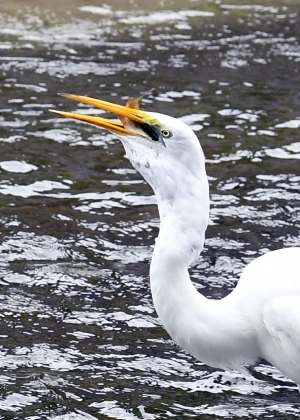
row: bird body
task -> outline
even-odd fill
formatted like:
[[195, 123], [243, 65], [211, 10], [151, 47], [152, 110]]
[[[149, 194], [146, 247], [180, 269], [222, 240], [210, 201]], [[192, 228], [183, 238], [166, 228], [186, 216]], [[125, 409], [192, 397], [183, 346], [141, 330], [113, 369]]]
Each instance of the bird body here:
[[252, 365], [262, 357], [299, 385], [300, 381], [300, 248], [286, 248], [266, 253], [246, 266], [236, 287], [229, 295], [220, 300], [208, 299], [198, 292], [191, 281], [188, 271], [190, 265], [202, 252], [209, 215], [209, 190], [202, 148], [194, 132], [180, 120], [161, 114], [144, 112], [138, 109], [139, 97], [123, 107], [105, 102], [67, 94], [66, 97], [95, 105], [119, 114], [121, 122], [113, 122], [117, 125], [112, 128], [111, 120], [55, 111], [62, 115], [99, 125], [117, 133], [120, 137], [129, 160], [151, 186], [157, 199], [160, 221], [160, 228], [150, 267], [150, 284], [155, 310], [172, 339], [185, 350], [204, 363], [213, 367], [238, 370], [245, 373], [245, 365]]

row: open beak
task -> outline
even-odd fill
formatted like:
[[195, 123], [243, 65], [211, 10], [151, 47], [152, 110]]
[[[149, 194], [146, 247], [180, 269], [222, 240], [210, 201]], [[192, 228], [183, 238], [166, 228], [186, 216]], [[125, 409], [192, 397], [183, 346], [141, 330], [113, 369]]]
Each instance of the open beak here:
[[116, 104], [84, 96], [80, 96], [71, 94], [62, 94], [64, 97], [96, 107], [115, 114], [119, 117], [119, 120], [115, 120], [99, 117], [79, 114], [54, 110], [50, 110], [50, 111], [65, 117], [74, 119], [93, 124], [120, 135], [131, 135], [149, 138], [145, 131], [141, 128], [145, 126], [155, 126], [160, 125], [158, 121], [147, 113], [139, 109], [139, 103], [143, 96], [131, 99], [128, 100], [126, 106]]

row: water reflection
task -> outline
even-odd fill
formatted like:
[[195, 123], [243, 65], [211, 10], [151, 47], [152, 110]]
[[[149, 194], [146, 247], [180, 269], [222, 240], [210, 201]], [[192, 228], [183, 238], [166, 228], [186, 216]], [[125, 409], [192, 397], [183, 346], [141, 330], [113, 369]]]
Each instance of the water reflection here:
[[259, 254], [282, 246], [299, 245], [299, 153], [299, 6], [294, 1], [263, 1], [259, 4], [165, 1], [161, 3], [112, 1], [109, 5], [53, 2], [45, 5], [28, 1], [21, 6], [15, 1], [0, 6], [0, 87], [3, 106], [0, 118], [0, 196], [1, 202], [0, 289], [1, 414], [9, 418], [95, 419], [222, 418], [299, 418], [299, 395], [294, 385], [271, 367], [261, 364], [253, 370], [255, 378], [245, 378], [235, 373], [217, 371], [201, 364], [175, 346], [161, 326], [154, 311], [148, 285], [148, 271], [158, 220], [153, 193], [125, 159], [122, 147], [113, 135], [82, 124], [53, 117], [47, 110], [64, 108], [83, 113], [103, 112], [64, 100], [56, 92], [86, 94], [124, 103], [128, 97], [155, 87], [155, 92], [143, 101], [146, 108], [180, 117], [196, 131], [204, 147], [211, 189], [212, 210], [205, 251], [191, 270], [191, 275], [197, 286], [207, 297], [222, 298], [233, 288], [244, 265]]

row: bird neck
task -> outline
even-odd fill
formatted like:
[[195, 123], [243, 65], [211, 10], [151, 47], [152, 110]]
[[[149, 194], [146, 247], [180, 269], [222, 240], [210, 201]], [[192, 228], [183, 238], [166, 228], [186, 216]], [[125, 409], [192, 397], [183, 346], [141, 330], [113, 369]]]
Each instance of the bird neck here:
[[[249, 328], [241, 321], [233, 299], [226, 298], [219, 300], [208, 299], [198, 293], [190, 279], [188, 267], [202, 251], [209, 214], [209, 192], [203, 154], [198, 142], [194, 143], [192, 150], [180, 156], [174, 154], [170, 148], [163, 149], [153, 148], [146, 149], [137, 143], [123, 140], [127, 156], [133, 165], [142, 175], [154, 191], [157, 201], [160, 219], [160, 230], [156, 243], [150, 268], [150, 285], [155, 308], [160, 319], [173, 340], [188, 352], [205, 363], [215, 367], [240, 369], [240, 362], [252, 363], [257, 350], [249, 345], [248, 334]], [[228, 340], [228, 336], [236, 339]]]
[[166, 177], [164, 181], [169, 183], [168, 188], [163, 190], [158, 187], [154, 189], [157, 200], [160, 218], [160, 230], [156, 243], [150, 268], [150, 282], [154, 305], [161, 320], [172, 337], [176, 342], [176, 323], [174, 319], [178, 313], [179, 308], [184, 308], [193, 300], [207, 300], [197, 292], [189, 277], [188, 267], [199, 255], [203, 247], [209, 214], [209, 194], [208, 183], [204, 167], [196, 174], [189, 174], [182, 178], [174, 176]]
[[199, 254], [203, 247], [205, 231], [208, 223], [209, 205], [209, 196], [207, 179], [203, 169], [203, 174], [199, 177], [190, 176], [188, 182], [175, 178], [178, 194], [171, 194], [166, 197], [165, 191], [155, 190], [158, 204], [161, 224], [159, 235], [157, 239], [150, 268], [150, 283], [153, 300], [156, 311], [165, 328], [176, 343], [189, 353], [206, 364], [224, 369], [232, 369], [243, 371], [242, 364], [254, 363], [258, 354], [255, 340], [250, 337], [252, 333], [243, 314], [236, 304], [234, 294], [230, 294], [226, 298], [219, 300], [208, 299], [198, 292], [191, 281], [188, 271], [188, 267]]

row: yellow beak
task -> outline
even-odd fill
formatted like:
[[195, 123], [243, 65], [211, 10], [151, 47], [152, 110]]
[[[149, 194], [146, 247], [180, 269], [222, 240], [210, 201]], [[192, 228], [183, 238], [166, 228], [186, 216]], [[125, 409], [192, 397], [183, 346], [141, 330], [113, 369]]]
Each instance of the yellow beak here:
[[49, 110], [52, 112], [58, 114], [67, 118], [71, 118], [96, 125], [100, 127], [121, 135], [133, 135], [148, 138], [148, 137], [138, 125], [160, 125], [158, 121], [147, 113], [139, 109], [139, 103], [143, 96], [128, 100], [126, 106], [116, 104], [96, 99], [89, 97], [70, 94], [63, 94], [62, 96], [90, 105], [115, 114], [119, 117], [119, 120], [115, 120], [92, 116], [54, 110]]

